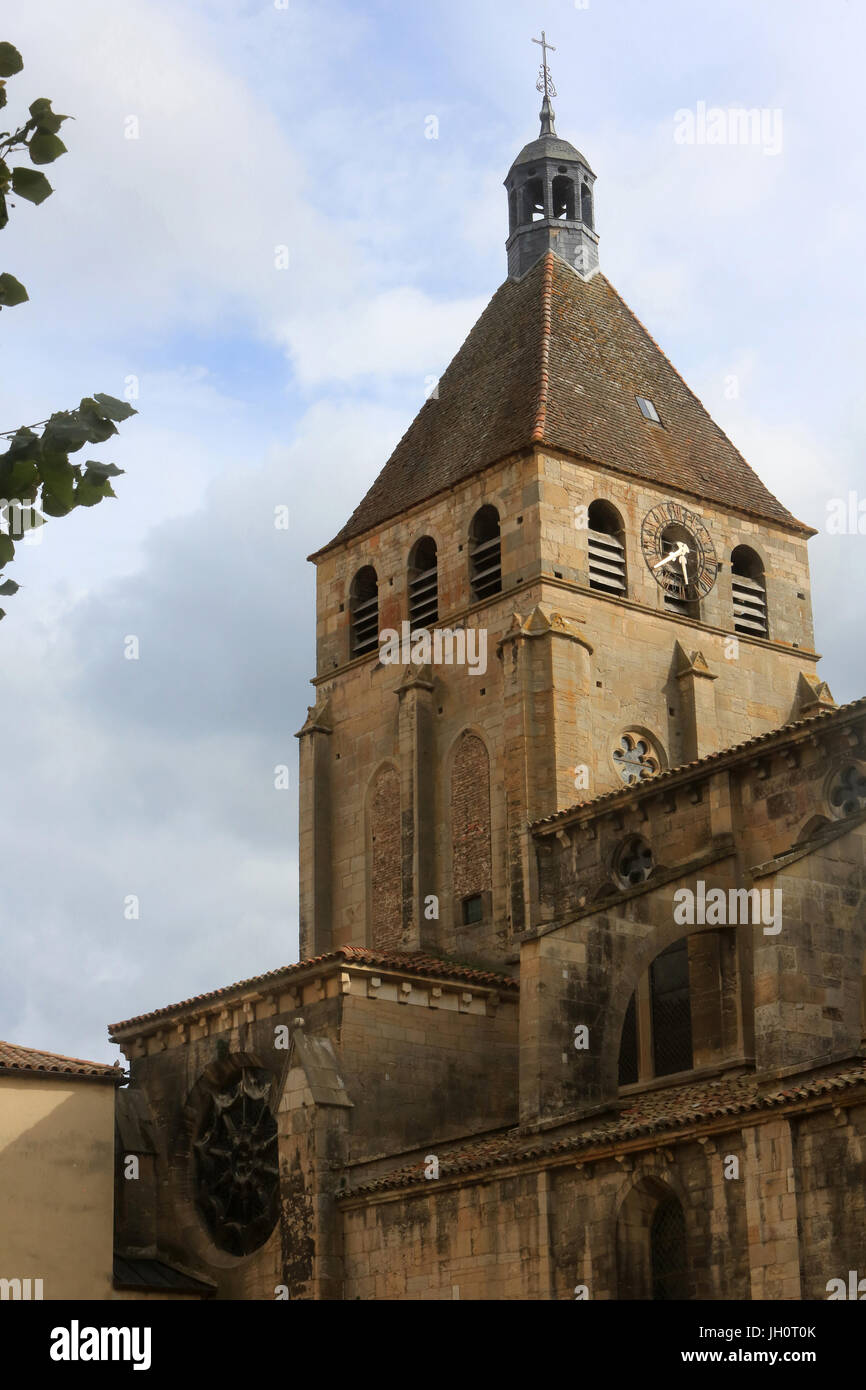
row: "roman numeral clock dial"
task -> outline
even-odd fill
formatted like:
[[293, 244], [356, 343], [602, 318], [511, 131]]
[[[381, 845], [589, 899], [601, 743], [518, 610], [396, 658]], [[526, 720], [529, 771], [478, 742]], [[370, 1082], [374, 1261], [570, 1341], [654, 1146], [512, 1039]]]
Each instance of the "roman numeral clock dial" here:
[[646, 563], [660, 587], [673, 598], [688, 602], [698, 602], [708, 594], [716, 581], [719, 565], [711, 537], [700, 516], [679, 503], [667, 502], [654, 507], [644, 518], [641, 529], [641, 544]]

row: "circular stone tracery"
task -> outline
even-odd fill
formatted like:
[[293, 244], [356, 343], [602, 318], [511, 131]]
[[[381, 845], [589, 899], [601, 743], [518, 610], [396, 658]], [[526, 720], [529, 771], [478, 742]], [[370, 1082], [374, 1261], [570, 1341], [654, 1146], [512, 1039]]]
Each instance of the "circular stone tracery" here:
[[646, 780], [657, 775], [661, 769], [660, 761], [648, 739], [636, 732], [628, 732], [623, 735], [612, 753], [614, 763], [623, 781], [629, 785]]
[[828, 800], [835, 816], [841, 818], [856, 814], [866, 807], [866, 775], [854, 764], [850, 764], [836, 773], [830, 784]]
[[621, 887], [638, 886], [650, 877], [654, 868], [653, 852], [647, 842], [640, 836], [629, 836], [620, 847], [614, 859], [614, 876]]
[[234, 1255], [247, 1255], [262, 1245], [273, 1229], [278, 1213], [279, 1183], [276, 1122], [268, 1103], [273, 1078], [267, 1071], [238, 1064], [232, 1077], [211, 1086], [193, 1148], [195, 1156], [197, 1207], [216, 1246]]

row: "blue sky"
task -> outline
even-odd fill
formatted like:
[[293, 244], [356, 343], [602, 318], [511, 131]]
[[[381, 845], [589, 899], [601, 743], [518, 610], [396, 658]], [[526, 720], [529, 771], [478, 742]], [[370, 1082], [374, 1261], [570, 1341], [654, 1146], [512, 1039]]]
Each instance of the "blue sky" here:
[[[593, 164], [602, 268], [765, 481], [802, 518], [822, 529], [830, 498], [864, 488], [864, 194], [863, 7], [845, 0], [693, 3], [548, 0], [537, 8], [508, 0], [365, 5], [77, 0], [74, 17], [46, 0], [33, 0], [0, 35], [20, 47], [26, 69], [8, 85], [13, 115], [43, 94], [77, 118], [63, 129], [69, 153], [48, 171], [57, 191], [40, 209], [19, 204], [2, 239], [3, 265], [27, 284], [31, 303], [3, 313], [2, 427], [38, 420], [96, 390], [121, 396], [135, 377], [139, 414], [101, 454], [125, 468], [116, 500], [47, 527], [41, 545], [22, 549], [11, 572], [23, 586], [3, 620], [6, 818], [0, 1035], [27, 1045], [110, 1059], [104, 1024], [297, 958], [296, 739], [312, 696], [314, 574], [304, 557], [339, 530], [505, 273], [505, 174], [515, 153], [537, 133], [536, 36], [543, 25], [552, 43], [558, 128]], [[854, 643], [866, 537], [818, 535], [810, 546], [821, 670], [840, 701], [866, 691], [866, 658]], [[676, 113], [702, 103], [781, 111], [782, 150], [676, 143]], [[291, 790], [274, 791], [273, 767], [291, 767]], [[289, 531], [274, 531], [273, 506], [290, 507]], [[126, 635], [140, 637], [140, 660], [123, 659]], [[139, 920], [125, 920], [124, 901], [139, 896]], [[424, 138], [428, 116], [438, 118], [438, 139]]]

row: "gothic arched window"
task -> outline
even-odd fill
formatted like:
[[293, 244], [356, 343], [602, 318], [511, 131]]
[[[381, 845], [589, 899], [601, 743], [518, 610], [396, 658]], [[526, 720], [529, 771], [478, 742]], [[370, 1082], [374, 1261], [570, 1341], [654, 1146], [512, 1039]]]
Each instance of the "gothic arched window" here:
[[591, 588], [623, 597], [627, 595], [627, 581], [624, 527], [620, 514], [612, 504], [604, 500], [594, 500], [588, 508], [588, 554], [589, 584]]
[[639, 1067], [636, 994], [632, 993], [626, 1011], [621, 1036], [618, 1069], [618, 1080], [620, 1086], [635, 1084], [639, 1078]]
[[357, 572], [352, 582], [350, 594], [351, 657], [361, 656], [378, 648], [378, 579], [375, 569], [371, 566], [365, 566]]
[[409, 620], [411, 628], [425, 628], [438, 620], [438, 571], [436, 542], [431, 536], [425, 536], [416, 542], [410, 553], [408, 571], [409, 609]]
[[762, 561], [756, 552], [746, 545], [740, 545], [733, 550], [731, 557], [734, 630], [740, 634], [764, 637], [768, 637], [768, 623], [765, 576]]
[[621, 1033], [618, 1070], [619, 1085], [623, 1086], [692, 1069], [694, 1062], [688, 938], [683, 937], [658, 955], [640, 980], [628, 1003]]
[[487, 504], [476, 513], [470, 526], [469, 545], [471, 598], [473, 602], [501, 592], [502, 588], [501, 565], [501, 539], [499, 514], [494, 506]]
[[650, 968], [650, 989], [652, 1021], [654, 1071], [657, 1077], [691, 1069], [693, 1063], [690, 991], [687, 939], [682, 938], [656, 957]]
[[683, 1206], [668, 1182], [655, 1174], [648, 1173], [638, 1178], [620, 1205], [616, 1219], [615, 1242], [617, 1273], [617, 1297], [623, 1300], [687, 1300], [691, 1292], [689, 1273], [686, 1224]]

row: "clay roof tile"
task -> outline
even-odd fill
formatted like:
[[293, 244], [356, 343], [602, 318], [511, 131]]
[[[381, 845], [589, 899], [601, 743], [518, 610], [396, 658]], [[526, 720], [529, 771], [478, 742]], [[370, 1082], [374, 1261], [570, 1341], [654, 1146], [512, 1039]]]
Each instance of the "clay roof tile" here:
[[[611, 468], [656, 486], [811, 534], [768, 490], [687, 385], [642, 324], [601, 272], [586, 281], [553, 252], [547, 252], [521, 280], [507, 280], [495, 293], [439, 382], [437, 395], [426, 402], [348, 522], [319, 555], [382, 524], [406, 510], [466, 480], [500, 460], [540, 443], [595, 465]], [[636, 403], [636, 395], [652, 399], [662, 424], [646, 422]]]

